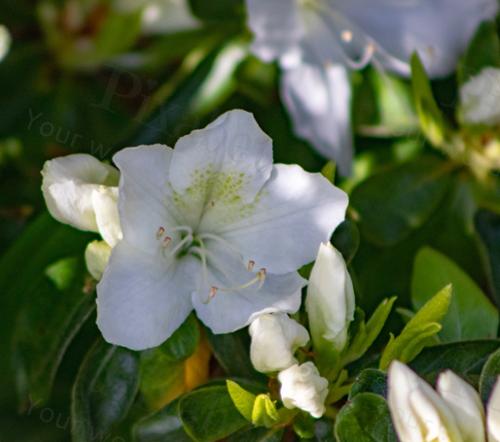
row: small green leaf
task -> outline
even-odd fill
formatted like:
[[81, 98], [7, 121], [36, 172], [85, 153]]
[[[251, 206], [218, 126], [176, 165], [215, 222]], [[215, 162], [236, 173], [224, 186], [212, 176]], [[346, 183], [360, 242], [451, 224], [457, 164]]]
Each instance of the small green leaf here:
[[270, 398], [268, 394], [259, 394], [255, 399], [255, 400], [252, 412], [252, 423], [256, 426], [263, 426], [268, 428], [274, 425], [279, 419], [279, 415], [277, 411], [276, 406]]
[[362, 235], [374, 244], [385, 247], [396, 245], [425, 223], [438, 208], [443, 200], [450, 186], [449, 166], [439, 159], [425, 156], [413, 161], [389, 168], [365, 180], [353, 190], [351, 197], [351, 205], [359, 219], [359, 225]]
[[483, 367], [480, 378], [479, 383], [479, 391], [482, 398], [483, 402], [487, 402], [495, 385], [498, 380], [500, 376], [500, 350], [498, 350], [493, 353], [490, 356]]
[[359, 394], [364, 393], [373, 393], [385, 397], [387, 396], [387, 375], [383, 371], [375, 369], [369, 368], [364, 370], [357, 376], [349, 394], [349, 401]]
[[232, 435], [228, 437], [227, 442], [282, 442], [282, 439], [284, 431], [282, 428], [275, 428], [271, 429], [261, 428], [251, 428], [253, 429], [241, 431]]
[[244, 418], [234, 405], [226, 386], [210, 386], [201, 388], [185, 395], [180, 399], [179, 406], [180, 417], [183, 423], [185, 431], [196, 441], [203, 442], [214, 442], [230, 435], [248, 425], [248, 421]]
[[49, 279], [53, 282], [58, 290], [65, 290], [69, 288], [73, 282], [77, 273], [79, 264], [78, 258], [74, 257], [66, 258], [58, 261], [47, 268], [45, 273]]
[[388, 407], [384, 398], [376, 394], [370, 393], [361, 393], [343, 407], [340, 411], [336, 419], [335, 428], [335, 434], [339, 442], [397, 442], [397, 438], [392, 423]]
[[419, 119], [422, 130], [431, 143], [437, 147], [441, 146], [449, 136], [450, 131], [442, 113], [437, 104], [434, 98], [429, 79], [419, 56], [415, 53], [412, 57], [411, 61], [413, 93]]
[[412, 280], [412, 300], [415, 308], [419, 308], [431, 298], [432, 294], [445, 285], [452, 284], [453, 288], [453, 295], [449, 311], [442, 322], [442, 330], [440, 334], [441, 339], [448, 342], [464, 340], [496, 337], [499, 323], [499, 317], [498, 312], [475, 282], [452, 261], [444, 255], [426, 246], [418, 252], [415, 261]]
[[253, 414], [254, 404], [257, 396], [247, 391], [241, 387], [235, 382], [227, 379], [226, 383], [229, 394], [235, 406], [242, 415], [251, 423], [253, 419]]
[[195, 315], [191, 314], [184, 322], [160, 348], [167, 357], [173, 361], [178, 361], [186, 359], [194, 353], [200, 341], [200, 330]]
[[100, 338], [87, 355], [80, 368], [73, 388], [71, 409], [72, 437], [74, 442], [86, 442], [105, 437], [116, 423], [121, 421], [127, 414], [135, 398], [139, 384], [139, 355], [124, 348], [109, 345]]
[[192, 440], [183, 429], [182, 423], [178, 415], [178, 400], [169, 404], [160, 411], [137, 422], [133, 428], [134, 440], [137, 442], [191, 442]]
[[391, 334], [391, 338], [382, 355], [380, 363], [380, 369], [386, 370], [392, 361], [396, 359], [406, 363], [410, 361], [417, 356], [420, 352], [432, 339], [441, 329], [440, 322], [446, 314], [450, 305], [452, 295], [451, 286], [447, 286], [440, 291], [425, 304], [406, 325], [399, 336], [395, 338]]

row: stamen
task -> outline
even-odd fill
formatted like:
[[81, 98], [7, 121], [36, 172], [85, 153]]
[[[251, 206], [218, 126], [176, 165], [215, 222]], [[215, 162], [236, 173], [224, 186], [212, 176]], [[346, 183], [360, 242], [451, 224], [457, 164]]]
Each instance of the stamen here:
[[171, 258], [175, 257], [176, 254], [183, 248], [188, 244], [192, 243], [193, 239], [192, 235], [187, 235], [187, 236], [177, 243], [177, 244], [170, 252], [166, 257]]
[[200, 240], [207, 239], [215, 241], [224, 246], [226, 250], [230, 251], [233, 255], [237, 255], [238, 256], [238, 260], [242, 262], [241, 252], [227, 240], [217, 235], [210, 233], [202, 233], [198, 235], [197, 234], [197, 238], [202, 239]]
[[250, 273], [253, 269], [255, 265], [255, 261], [251, 260], [248, 262], [247, 269]]
[[250, 287], [256, 284], [256, 283], [260, 283], [258, 289], [260, 290], [265, 281], [267, 273], [265, 269], [261, 269], [254, 278], [247, 282], [238, 286], [228, 287], [218, 287], [218, 290], [222, 291], [222, 292], [242, 290]]
[[343, 30], [341, 34], [341, 37], [344, 42], [349, 43], [353, 40], [353, 35], [352, 31], [348, 30]]
[[162, 243], [162, 247], [166, 248], [171, 243], [172, 239], [170, 236], [166, 236], [163, 240]]
[[157, 239], [160, 239], [163, 235], [165, 232], [165, 228], [163, 227], [159, 227], [157, 232], [156, 235]]

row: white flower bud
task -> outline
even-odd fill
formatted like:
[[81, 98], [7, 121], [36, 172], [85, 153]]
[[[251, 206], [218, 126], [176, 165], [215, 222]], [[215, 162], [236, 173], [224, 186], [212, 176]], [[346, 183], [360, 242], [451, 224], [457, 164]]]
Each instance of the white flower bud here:
[[95, 280], [100, 280], [103, 274], [109, 260], [111, 253], [111, 247], [104, 241], [91, 241], [87, 246], [85, 253], [85, 259], [87, 268], [89, 272]]
[[349, 323], [354, 319], [355, 299], [353, 285], [344, 260], [342, 256], [330, 243], [321, 244], [316, 261], [311, 272], [305, 303], [309, 319], [309, 325], [314, 346], [317, 351], [325, 340], [333, 345], [337, 351], [341, 351], [347, 343]]
[[452, 411], [444, 400], [425, 382], [421, 379], [409, 368], [404, 364], [394, 361], [389, 368], [388, 379], [388, 403], [395, 428], [400, 440], [407, 442], [424, 442], [428, 441], [451, 442], [464, 442]]
[[487, 410], [488, 442], [500, 442], [500, 376], [497, 381], [489, 399]]
[[474, 388], [451, 371], [447, 370], [439, 376], [436, 388], [439, 394], [446, 403], [453, 414], [464, 442], [485, 442], [485, 433], [484, 429], [485, 415], [483, 406], [479, 395]]
[[42, 172], [42, 189], [49, 212], [57, 220], [82, 230], [100, 232], [104, 239], [113, 247], [121, 237], [121, 230], [118, 219], [117, 196], [118, 172], [115, 168], [99, 161], [90, 155], [82, 154], [75, 154], [48, 161], [44, 164]]
[[467, 123], [478, 124], [495, 125], [500, 124], [500, 69], [494, 68], [484, 68], [478, 75], [473, 77], [466, 83], [462, 87], [460, 91], [461, 103], [461, 111], [463, 120]]
[[4, 25], [0, 25], [0, 61], [2, 61], [7, 54], [10, 48], [11, 44], [11, 36], [8, 30]]
[[256, 370], [265, 373], [279, 371], [287, 368], [298, 362], [294, 357], [294, 352], [300, 347], [306, 345], [309, 340], [309, 335], [306, 329], [301, 325], [290, 318], [285, 313], [261, 314], [250, 324], [249, 331], [251, 338], [250, 355], [252, 363]]
[[281, 384], [281, 388], [280, 392], [282, 401], [287, 409], [298, 408], [311, 414], [313, 417], [318, 418], [324, 414], [325, 410], [324, 402], [328, 394], [328, 382], [325, 378], [321, 377], [317, 368], [312, 362], [307, 362], [301, 365], [294, 365], [279, 373], [278, 378]]

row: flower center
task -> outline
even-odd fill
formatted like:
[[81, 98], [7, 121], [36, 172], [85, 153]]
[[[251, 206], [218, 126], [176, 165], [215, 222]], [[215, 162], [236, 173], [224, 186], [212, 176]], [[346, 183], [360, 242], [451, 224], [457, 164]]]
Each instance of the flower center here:
[[[206, 232], [202, 233], [195, 233], [190, 226], [177, 226], [167, 230], [161, 226], [156, 233], [156, 237], [160, 244], [163, 255], [168, 262], [181, 258], [188, 255], [192, 255], [200, 260], [202, 264], [202, 275], [203, 287], [210, 287], [206, 302], [207, 303], [216, 296], [218, 292], [226, 293], [243, 290], [258, 284], [258, 291], [263, 285], [267, 275], [266, 269], [262, 268], [254, 274], [255, 261], [251, 260], [247, 263], [244, 262], [239, 251], [228, 241], [218, 235]], [[249, 280], [245, 282], [232, 284], [233, 279], [229, 273], [225, 271], [225, 267], [215, 253], [208, 249], [205, 242], [207, 240], [216, 243], [222, 250], [230, 255], [240, 264], [245, 267], [249, 274]], [[209, 266], [220, 273], [229, 283], [225, 286], [218, 286], [210, 285], [208, 272]], [[175, 235], [179, 238], [174, 239]]]

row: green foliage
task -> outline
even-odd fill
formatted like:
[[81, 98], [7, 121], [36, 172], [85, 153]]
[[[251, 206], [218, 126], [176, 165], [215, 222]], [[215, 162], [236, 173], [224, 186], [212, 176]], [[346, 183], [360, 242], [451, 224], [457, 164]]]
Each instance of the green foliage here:
[[449, 310], [442, 322], [442, 329], [439, 337], [444, 341], [454, 341], [496, 337], [499, 323], [498, 312], [475, 282], [454, 263], [442, 254], [430, 248], [422, 248], [416, 256], [412, 284], [412, 300], [416, 309], [421, 308], [432, 296], [438, 290], [445, 285], [451, 284], [453, 294]]
[[178, 361], [186, 359], [194, 353], [200, 341], [200, 330], [198, 323], [194, 314], [191, 314], [184, 322], [160, 348], [167, 358], [173, 361]]
[[126, 349], [110, 345], [99, 339], [87, 355], [80, 369], [73, 388], [71, 415], [73, 442], [84, 442], [105, 437], [118, 422], [125, 418], [135, 398], [139, 383], [139, 358], [137, 354]]
[[180, 399], [179, 406], [179, 414], [185, 430], [195, 441], [204, 442], [213, 442], [226, 437], [248, 425], [248, 421], [243, 417], [235, 406], [228, 392], [226, 386], [208, 386], [199, 389], [187, 394]]
[[426, 302], [410, 321], [406, 325], [399, 336], [395, 337], [391, 334], [390, 340], [383, 352], [380, 362], [380, 368], [385, 371], [393, 360], [398, 360], [402, 362], [410, 362], [421, 352], [423, 348], [429, 344], [442, 327], [440, 323], [448, 311], [451, 302], [452, 294], [452, 290], [451, 286], [447, 286]]
[[365, 369], [357, 376], [351, 388], [349, 396], [349, 401], [359, 394], [364, 393], [373, 393], [381, 396], [386, 397], [387, 393], [387, 375], [383, 371], [375, 369]]
[[392, 425], [388, 407], [384, 398], [376, 394], [370, 393], [360, 393], [354, 397], [351, 401], [342, 408], [337, 417], [335, 427], [335, 434], [339, 442], [397, 442], [397, 438]]
[[486, 362], [483, 367], [479, 381], [479, 391], [482, 398], [483, 402], [487, 403], [493, 389], [500, 376], [500, 349], [491, 354]]

